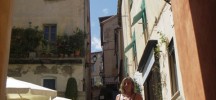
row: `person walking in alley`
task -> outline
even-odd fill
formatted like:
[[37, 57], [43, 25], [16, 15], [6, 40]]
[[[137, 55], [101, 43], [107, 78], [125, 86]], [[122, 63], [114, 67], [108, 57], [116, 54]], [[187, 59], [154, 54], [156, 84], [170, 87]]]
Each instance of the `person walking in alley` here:
[[121, 93], [116, 96], [116, 100], [143, 100], [141, 95], [138, 93], [136, 93], [134, 87], [135, 89], [135, 85], [132, 79], [133, 78], [127, 77], [123, 79], [120, 85], [120, 89], [119, 90]]

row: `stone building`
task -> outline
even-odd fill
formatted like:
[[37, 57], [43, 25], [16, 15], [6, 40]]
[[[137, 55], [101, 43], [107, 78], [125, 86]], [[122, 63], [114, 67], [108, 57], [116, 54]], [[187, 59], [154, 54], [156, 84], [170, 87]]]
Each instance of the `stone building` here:
[[[90, 23], [89, 16], [90, 16], [89, 0], [13, 0], [13, 5], [12, 24], [13, 28], [33, 28], [37, 27], [38, 30], [42, 30], [44, 39], [47, 41], [48, 45], [46, 48], [46, 52], [41, 53], [41, 49], [43, 49], [39, 47], [34, 53], [30, 52], [28, 57], [17, 57], [19, 58], [10, 57], [8, 69], [8, 76], [9, 76], [39, 85], [53, 89], [58, 91], [58, 95], [64, 97], [64, 93], [65, 91], [68, 78], [73, 77], [77, 80], [78, 95], [78, 99], [83, 100], [87, 99], [88, 94], [89, 90], [89, 85], [90, 79], [88, 75], [89, 69], [85, 66], [90, 66], [86, 63], [90, 62]], [[80, 50], [81, 54], [77, 56], [75, 55], [75, 51], [70, 54], [64, 54], [64, 56], [60, 56], [56, 54], [51, 52], [52, 47], [51, 43], [56, 44], [59, 36], [72, 36], [76, 34], [74, 33], [77, 29], [81, 30], [85, 35], [82, 46], [83, 49]], [[75, 49], [77, 48], [72, 46], [70, 48]], [[65, 50], [67, 48], [61, 47]]]
[[103, 84], [102, 83], [102, 76], [100, 76], [100, 73], [102, 73], [103, 67], [103, 57], [102, 52], [94, 52], [92, 53], [91, 54], [91, 59], [92, 63], [91, 70], [91, 83], [92, 93], [91, 91], [92, 95], [92, 100], [97, 100], [99, 99], [100, 89], [101, 88]]
[[213, 12], [215, 1], [187, 0], [182, 1], [174, 0], [173, 1], [167, 0], [163, 1], [149, 0], [118, 0], [118, 17], [122, 21], [118, 24], [122, 27], [122, 32], [124, 36], [124, 48], [125, 56], [124, 65], [127, 70], [124, 71], [139, 84], [138, 90], [141, 90], [142, 97], [146, 100], [207, 100], [215, 98], [214, 92], [215, 84], [214, 76], [215, 70], [214, 63], [215, 53], [213, 53], [214, 47], [213, 41], [215, 25], [213, 16], [216, 16]]
[[129, 0], [127, 1], [123, 0], [119, 0], [119, 19], [121, 19], [121, 24], [123, 36], [124, 44], [124, 54], [125, 52], [124, 61], [125, 71], [129, 76], [133, 78], [138, 85], [137, 90], [139, 90], [145, 100], [169, 100], [184, 99], [184, 93], [183, 91], [181, 73], [179, 65], [178, 52], [174, 27], [173, 16], [173, 11], [172, 13], [170, 2], [150, 0]]
[[103, 69], [102, 73], [103, 85], [107, 88], [101, 90], [104, 91], [109, 91], [106, 95], [102, 93], [101, 95], [104, 95], [104, 98], [106, 98], [106, 100], [111, 100], [116, 97], [115, 96], [118, 91], [118, 84], [119, 82], [118, 71], [119, 73], [118, 68], [117, 57], [115, 47], [115, 30], [118, 26], [118, 17], [115, 15], [111, 16], [109, 16], [99, 17], [99, 18], [101, 33], [101, 43], [103, 54]]

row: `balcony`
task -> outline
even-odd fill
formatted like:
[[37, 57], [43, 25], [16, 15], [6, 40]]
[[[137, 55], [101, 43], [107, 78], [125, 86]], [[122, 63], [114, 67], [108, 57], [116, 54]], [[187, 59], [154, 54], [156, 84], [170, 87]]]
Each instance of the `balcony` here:
[[48, 40], [44, 38], [44, 33], [36, 28], [26, 28], [28, 29], [20, 28], [13, 28], [12, 31], [11, 43], [10, 50], [10, 63], [25, 63], [29, 62], [34, 63], [43, 62], [50, 63], [55, 62], [59, 59], [59, 62], [65, 62], [69, 61], [76, 62], [80, 62], [80, 58], [83, 58], [85, 53], [85, 46], [84, 48], [85, 42], [85, 37], [86, 37], [84, 32], [77, 28], [77, 30], [71, 35], [55, 36], [49, 39]]

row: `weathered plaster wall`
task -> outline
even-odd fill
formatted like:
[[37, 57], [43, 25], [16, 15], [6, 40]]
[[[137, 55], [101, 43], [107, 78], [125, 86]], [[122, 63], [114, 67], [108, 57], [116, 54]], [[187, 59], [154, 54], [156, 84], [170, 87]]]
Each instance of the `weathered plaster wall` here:
[[114, 30], [116, 27], [117, 29], [117, 24], [118, 20], [117, 16], [113, 16], [111, 17], [106, 20], [102, 22], [103, 26], [103, 30], [104, 42], [103, 46], [104, 60], [104, 67], [105, 75], [108, 77], [112, 76], [113, 77], [117, 75], [118, 71], [116, 67], [116, 62], [115, 47]]
[[[171, 100], [172, 96], [171, 95], [171, 87], [170, 80], [171, 82], [170, 75], [170, 71], [168, 58], [169, 54], [168, 53], [166, 45], [167, 46], [168, 46], [171, 40], [172, 39], [173, 39], [174, 45], [176, 63], [178, 86], [180, 94], [181, 95], [177, 98], [184, 98], [182, 83], [181, 73], [179, 65], [178, 54], [177, 50], [178, 51], [176, 43], [176, 39], [174, 26], [173, 15], [171, 7], [172, 6], [168, 4], [167, 3], [161, 11], [163, 11], [162, 12], [158, 21], [158, 23], [156, 23], [151, 34], [151, 35], [150, 39], [157, 40], [158, 40], [160, 47], [159, 45], [161, 52], [162, 50], [161, 55], [160, 64], [161, 72], [160, 70], [161, 76], [161, 80], [164, 84], [162, 86], [162, 94], [164, 99], [167, 100]], [[160, 33], [164, 34], [167, 39], [167, 43], [163, 43], [161, 46], [161, 37]]]
[[78, 91], [83, 91], [83, 82], [84, 77], [83, 68], [84, 68], [82, 64], [74, 64], [76, 65], [70, 64], [42, 64], [44, 65], [38, 64], [10, 64], [8, 71], [8, 76], [9, 76], [22, 80], [33, 83], [39, 85], [43, 85], [43, 79], [46, 78], [52, 77], [56, 79], [56, 90], [60, 92], [64, 92], [65, 91], [68, 78], [72, 77], [76, 78], [78, 87]]
[[[124, 70], [129, 76], [133, 76], [133, 75], [135, 71], [134, 63], [133, 59], [132, 55], [133, 57], [133, 54], [132, 49], [131, 49], [125, 53], [124, 51], [127, 46], [132, 42], [132, 32], [133, 34], [131, 27], [132, 20], [131, 18], [130, 11], [130, 7], [129, 0], [122, 0], [122, 7], [121, 5], [122, 9], [121, 7], [122, 12], [121, 10], [122, 24], [123, 39], [124, 43], [123, 41], [124, 45], [123, 48], [124, 56], [127, 56], [123, 58], [127, 58], [126, 57], [128, 58], [128, 62], [127, 65], [125, 65], [126, 63], [123, 65], [125, 66], [129, 66]], [[134, 3], [132, 4], [138, 4], [134, 1], [133, 1]], [[132, 6], [134, 7], [138, 6], [136, 5]], [[123, 60], [125, 61], [125, 59]], [[127, 69], [127, 73], [126, 71]]]
[[72, 33], [74, 29], [78, 27], [83, 30], [84, 30], [84, 19], [85, 21], [87, 20], [84, 15], [84, 0], [12, 0], [14, 1], [14, 5], [13, 10], [14, 10], [13, 17], [13, 26], [20, 27], [29, 27], [29, 22], [32, 22], [32, 26], [39, 26], [39, 27], [42, 31], [43, 27], [43, 24], [57, 24], [57, 33], [59, 34], [68, 33]]

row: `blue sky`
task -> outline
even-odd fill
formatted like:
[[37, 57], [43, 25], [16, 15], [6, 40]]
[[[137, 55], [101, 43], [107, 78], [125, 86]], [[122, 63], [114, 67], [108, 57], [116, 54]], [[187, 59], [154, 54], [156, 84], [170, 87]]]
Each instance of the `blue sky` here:
[[95, 52], [103, 50], [101, 49], [100, 36], [100, 31], [99, 20], [98, 18], [100, 17], [112, 15], [116, 15], [117, 13], [117, 1], [119, 0], [90, 0], [90, 10], [91, 26], [91, 52]]

